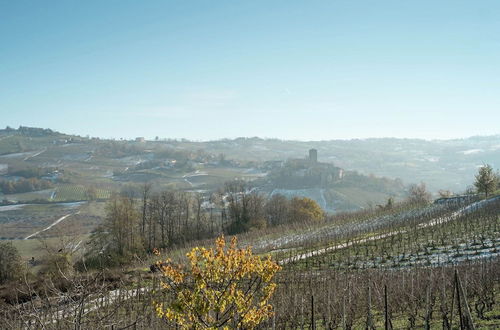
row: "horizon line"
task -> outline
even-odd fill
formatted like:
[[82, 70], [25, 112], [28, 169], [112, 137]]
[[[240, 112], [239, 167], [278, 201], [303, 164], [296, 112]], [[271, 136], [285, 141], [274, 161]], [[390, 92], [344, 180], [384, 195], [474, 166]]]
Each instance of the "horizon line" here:
[[81, 137], [96, 138], [104, 140], [123, 141], [133, 141], [138, 138], [144, 138], [145, 141], [150, 142], [154, 142], [158, 141], [163, 142], [167, 141], [190, 142], [201, 143], [243, 139], [252, 139], [269, 140], [288, 141], [308, 143], [321, 142], [342, 141], [387, 139], [406, 140], [417, 140], [430, 142], [435, 141], [445, 141], [462, 140], [474, 138], [479, 138], [500, 137], [500, 132], [492, 134], [478, 135], [471, 135], [459, 137], [439, 138], [406, 137], [387, 136], [377, 137], [366, 137], [360, 138], [352, 137], [346, 138], [318, 139], [301, 139], [299, 138], [293, 139], [274, 137], [247, 136], [225, 137], [221, 137], [213, 139], [192, 139], [184, 137], [163, 137], [157, 136], [153, 137], [140, 136], [130, 137], [118, 137], [92, 136], [88, 134], [67, 133], [50, 128], [19, 125], [19, 128], [14, 128], [7, 124], [5, 128], [0, 128], [1, 131], [9, 129], [18, 130], [21, 128], [26, 128], [50, 130], [56, 133]]

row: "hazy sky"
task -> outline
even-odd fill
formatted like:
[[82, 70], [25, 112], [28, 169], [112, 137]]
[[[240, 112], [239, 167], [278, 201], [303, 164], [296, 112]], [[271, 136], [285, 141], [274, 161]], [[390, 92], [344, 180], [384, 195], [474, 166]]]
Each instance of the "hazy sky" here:
[[400, 137], [443, 138], [500, 133], [500, 1], [382, 1], [291, 1], [187, 1], [102, 1], [44, 1], [0, 0], [0, 125], [49, 127], [63, 132], [104, 137], [182, 137], [201, 140], [242, 136], [253, 136], [308, 140], [391, 136]]

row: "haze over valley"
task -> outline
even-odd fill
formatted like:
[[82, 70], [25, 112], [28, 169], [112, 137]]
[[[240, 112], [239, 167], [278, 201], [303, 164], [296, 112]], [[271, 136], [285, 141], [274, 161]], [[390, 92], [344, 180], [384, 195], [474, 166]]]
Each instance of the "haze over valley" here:
[[370, 329], [500, 329], [500, 78], [500, 4], [494, 1], [305, 1], [78, 1], [27, 1], [0, 1], [0, 313], [0, 330], [35, 329], [273, 329]]

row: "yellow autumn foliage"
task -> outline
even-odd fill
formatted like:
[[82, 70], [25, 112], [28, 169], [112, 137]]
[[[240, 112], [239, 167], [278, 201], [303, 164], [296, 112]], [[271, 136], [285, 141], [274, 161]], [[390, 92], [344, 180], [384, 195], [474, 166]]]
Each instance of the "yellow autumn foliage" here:
[[163, 278], [162, 288], [171, 294], [169, 304], [155, 303], [157, 315], [173, 325], [177, 325], [184, 329], [231, 329], [239, 328], [252, 329], [274, 314], [269, 301], [276, 288], [273, 279], [280, 266], [269, 257], [263, 258], [252, 254], [251, 248], [242, 249], [237, 247], [237, 238], [233, 238], [228, 247], [223, 236], [216, 239], [215, 248], [208, 249], [197, 247], [188, 252], [189, 265], [184, 268], [174, 265], [169, 261], [156, 263], [162, 272]]
[[291, 201], [291, 208], [290, 210], [292, 221], [316, 222], [324, 220], [324, 212], [316, 201], [306, 197], [294, 197]]

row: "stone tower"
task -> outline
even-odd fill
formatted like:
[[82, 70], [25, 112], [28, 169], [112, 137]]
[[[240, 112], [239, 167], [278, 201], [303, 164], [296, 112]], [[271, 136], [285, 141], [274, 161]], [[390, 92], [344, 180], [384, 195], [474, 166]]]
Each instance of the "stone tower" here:
[[315, 149], [310, 149], [309, 152], [309, 160], [311, 164], [316, 164], [317, 162], [317, 150]]

